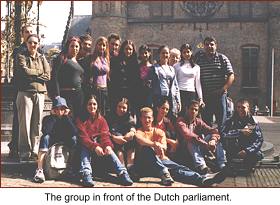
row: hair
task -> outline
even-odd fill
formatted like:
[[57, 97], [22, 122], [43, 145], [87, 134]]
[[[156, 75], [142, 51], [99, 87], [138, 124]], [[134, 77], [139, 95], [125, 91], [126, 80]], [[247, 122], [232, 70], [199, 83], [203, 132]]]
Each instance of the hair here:
[[89, 101], [94, 99], [97, 103], [97, 109], [95, 117], [93, 120], [94, 120], [101, 116], [99, 104], [99, 102], [96, 96], [97, 95], [91, 95], [87, 96], [84, 102], [83, 111], [81, 117], [81, 119], [83, 122], [89, 119], [90, 117], [90, 115], [87, 109], [87, 106]]
[[[190, 44], [183, 44], [180, 48], [181, 56], [180, 65], [181, 67], [184, 63], [185, 58], [184, 60], [183, 58], [183, 54], [182, 56], [183, 53], [183, 50], [186, 49], [190, 49], [188, 50], [192, 51], [192, 48]], [[194, 60], [194, 56], [192, 55], [189, 61], [192, 67], [196, 66], [195, 65]]]
[[23, 26], [22, 27], [21, 29], [22, 35], [28, 26], [29, 27], [33, 28], [34, 27], [30, 24], [27, 24]]
[[206, 42], [210, 42], [214, 41], [215, 43], [216, 44], [217, 44], [217, 40], [212, 36], [207, 36], [204, 40], [204, 44], [206, 44]]
[[129, 40], [125, 40], [121, 45], [119, 55], [121, 60], [122, 58], [122, 60], [126, 59], [125, 53], [124, 52], [125, 48], [127, 45], [131, 45], [133, 49], [133, 52], [130, 58], [131, 59], [136, 59], [137, 62], [137, 57], [135, 43], [134, 45], [133, 41]]
[[31, 34], [27, 37], [27, 41], [26, 39], [27, 42], [31, 37], [34, 37], [38, 39], [38, 42], [40, 42], [40, 37], [36, 34]]
[[105, 52], [102, 57], [104, 57], [107, 61], [107, 62], [110, 67], [110, 60], [109, 47], [107, 38], [103, 36], [100, 36], [96, 41], [93, 53], [91, 57], [91, 63], [95, 62], [95, 61], [99, 55], [98, 52], [97, 47], [98, 43], [102, 41], [105, 42], [106, 46], [106, 48]]
[[142, 117], [143, 114], [149, 113], [153, 113], [153, 110], [149, 107], [144, 107], [140, 109], [140, 113]]
[[75, 41], [79, 43], [81, 49], [81, 42], [79, 38], [80, 37], [72, 36], [74, 37], [69, 37], [67, 40], [65, 45], [62, 50], [61, 55], [61, 59], [65, 65], [66, 62], [68, 57], [68, 55], [69, 47], [71, 42]]
[[170, 54], [181, 55], [180, 51], [176, 48], [172, 48], [170, 51]]
[[158, 48], [158, 53], [159, 55], [161, 51], [165, 48], [168, 48], [166, 49], [170, 50], [168, 46], [167, 45], [163, 45]]
[[87, 34], [85, 34], [79, 37], [81, 41], [82, 42], [89, 41], [93, 41], [93, 37], [92, 39], [91, 35]]
[[[166, 103], [168, 103], [169, 107], [170, 105], [170, 104], [168, 100], [168, 97], [164, 96], [162, 97], [161, 97], [157, 100], [155, 104], [154, 115], [154, 122], [153, 122], [156, 126], [157, 122], [157, 118], [158, 112], [157, 108], [159, 108], [165, 104]], [[170, 108], [168, 112], [169, 114], [170, 110]]]
[[119, 101], [118, 99], [115, 105], [115, 107], [117, 107], [119, 103], [126, 104], [127, 106], [127, 112], [129, 112], [130, 108], [130, 104], [128, 99], [123, 97], [124, 98], [120, 98]]
[[[141, 45], [138, 50], [138, 55], [139, 53], [138, 59], [141, 60], [140, 58], [140, 54], [146, 52], [144, 51], [149, 51], [147, 52], [151, 53], [151, 49], [145, 44], [143, 45]], [[148, 60], [151, 64], [152, 59], [152, 55], [150, 55]]]
[[238, 103], [243, 104], [248, 104], [249, 108], [250, 106], [250, 104], [248, 100], [244, 98], [240, 98], [242, 99], [238, 99], [236, 102], [236, 106]]
[[199, 108], [200, 104], [199, 101], [195, 100], [192, 100], [190, 103], [189, 107], [194, 106], [198, 106]]
[[115, 39], [121, 41], [121, 39], [119, 35], [115, 33], [111, 33], [107, 38], [110, 43], [111, 39]]

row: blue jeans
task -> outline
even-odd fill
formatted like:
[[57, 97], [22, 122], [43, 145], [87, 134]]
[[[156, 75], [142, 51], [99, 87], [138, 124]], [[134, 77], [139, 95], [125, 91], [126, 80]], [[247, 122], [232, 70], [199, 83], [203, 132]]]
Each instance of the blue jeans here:
[[140, 153], [136, 157], [137, 159], [135, 163], [135, 166], [138, 173], [143, 176], [143, 174], [151, 176], [159, 176], [161, 175], [169, 169], [170, 173], [175, 180], [183, 183], [199, 185], [204, 177], [198, 173], [195, 172], [191, 170], [187, 167], [182, 165], [180, 165], [173, 161], [169, 159], [160, 160], [156, 155], [153, 149], [149, 147], [143, 147]]
[[226, 101], [227, 93], [223, 93], [221, 96], [213, 95], [208, 95], [204, 96], [205, 107], [202, 113], [203, 120], [210, 126], [212, 126], [213, 117], [213, 113], [215, 115], [216, 121], [217, 122], [219, 131], [220, 131], [222, 126], [225, 122], [227, 118], [227, 105]]
[[[194, 163], [194, 167], [198, 167], [204, 165], [206, 165], [204, 158], [204, 155], [207, 150], [198, 144], [194, 143], [195, 142], [188, 141], [187, 144], [187, 148], [189, 152], [190, 153]], [[219, 168], [223, 168], [225, 165], [225, 161], [226, 161], [223, 147], [222, 146], [221, 142], [218, 142], [216, 146], [215, 157], [216, 155], [216, 163], [218, 167]], [[209, 142], [211, 138], [211, 135], [208, 135], [203, 139], [207, 142]]]
[[[92, 153], [94, 158], [93, 162], [93, 166], [100, 166], [106, 168], [111, 167], [114, 169], [115, 173], [119, 175], [123, 172], [127, 172], [126, 168], [125, 167], [120, 161], [116, 155], [115, 153], [109, 154], [111, 155], [101, 156], [103, 157], [97, 156], [97, 154], [96, 153], [91, 151], [83, 145], [81, 145], [81, 157], [80, 172], [83, 173], [87, 173], [92, 174], [92, 168], [91, 164], [92, 158]], [[100, 171], [100, 167], [94, 167], [95, 169], [98, 168]], [[105, 171], [103, 170], [102, 170], [103, 172]]]
[[55, 136], [53, 136], [46, 134], [47, 135], [43, 135], [40, 140], [39, 151], [43, 151], [47, 152], [49, 148], [50, 147], [54, 144], [58, 142], [62, 142], [66, 144], [65, 145], [69, 146], [69, 148], [73, 147], [77, 145], [77, 138], [76, 136], [72, 136], [68, 138], [66, 138], [62, 140], [57, 139]]

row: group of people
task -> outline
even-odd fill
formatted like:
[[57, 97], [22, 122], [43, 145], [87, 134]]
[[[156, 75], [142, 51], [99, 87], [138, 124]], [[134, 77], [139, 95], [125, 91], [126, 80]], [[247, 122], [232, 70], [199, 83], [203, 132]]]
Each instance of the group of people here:
[[[249, 101], [242, 99], [237, 102], [236, 110], [232, 117], [227, 115], [227, 91], [234, 81], [234, 73], [229, 59], [224, 55], [217, 52], [217, 40], [213, 37], [206, 37], [204, 41], [204, 50], [193, 55], [190, 44], [183, 44], [180, 49], [170, 49], [165, 45], [159, 47], [159, 60], [155, 64], [151, 60], [151, 49], [146, 45], [141, 45], [137, 56], [135, 44], [130, 39], [122, 42], [118, 34], [112, 34], [107, 38], [102, 36], [96, 39], [92, 50], [91, 46], [94, 41], [90, 35], [69, 38], [61, 52], [52, 62], [48, 62], [39, 48], [40, 39], [36, 34], [32, 34], [32, 26], [27, 25], [22, 28], [24, 43], [14, 51], [14, 70], [15, 100], [12, 142], [9, 144], [11, 156], [18, 156], [20, 160], [38, 159], [38, 165], [34, 178], [35, 183], [45, 181], [43, 166], [45, 156], [50, 146], [60, 141], [72, 149], [78, 150], [79, 164], [79, 171], [84, 186], [94, 186], [93, 176], [99, 173], [104, 175], [105, 170], [114, 171], [122, 185], [129, 186], [144, 176], [160, 177], [163, 185], [170, 186], [175, 180], [200, 186], [206, 186], [222, 182], [226, 176], [227, 162], [236, 157], [243, 159], [250, 170], [262, 156], [260, 149], [263, 141], [262, 131], [249, 112]], [[50, 114], [42, 119], [45, 93], [53, 100], [53, 106]], [[227, 142], [233, 138], [237, 139], [237, 148], [233, 149]], [[213, 127], [213, 113], [218, 127]], [[208, 165], [208, 160], [212, 160], [212, 165]]]

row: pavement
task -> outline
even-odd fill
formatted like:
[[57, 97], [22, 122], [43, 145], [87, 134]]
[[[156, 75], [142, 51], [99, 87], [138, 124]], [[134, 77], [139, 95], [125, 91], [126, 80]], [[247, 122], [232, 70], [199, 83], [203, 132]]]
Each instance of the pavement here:
[[[36, 164], [35, 162], [25, 163], [21, 163], [13, 162], [7, 159], [7, 155], [8, 151], [6, 142], [1, 142], [1, 187], [82, 187], [80, 182], [76, 180], [76, 181], [63, 180], [59, 181], [49, 180], [41, 184], [33, 183], [32, 180]], [[280, 187], [280, 167], [274, 164], [266, 163], [268, 164], [257, 167], [255, 171], [249, 175], [243, 176], [227, 177], [222, 183], [213, 185], [216, 187]], [[263, 132], [265, 141], [262, 149], [265, 153], [265, 157], [268, 163], [275, 155], [279, 155], [280, 151], [280, 117], [276, 117], [256, 116], [256, 118], [259, 122]], [[161, 187], [159, 178], [145, 177], [138, 182], [134, 183], [132, 187]], [[122, 187], [118, 185], [115, 177], [111, 176], [105, 180], [97, 178], [95, 187]], [[175, 182], [171, 187], [196, 187], [192, 185]]]

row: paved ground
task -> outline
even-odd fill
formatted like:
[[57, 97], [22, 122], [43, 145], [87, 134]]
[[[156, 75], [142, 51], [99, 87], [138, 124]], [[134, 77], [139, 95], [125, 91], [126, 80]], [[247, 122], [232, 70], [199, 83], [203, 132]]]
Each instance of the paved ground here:
[[[42, 184], [37, 184], [32, 182], [32, 179], [36, 165], [35, 163], [27, 164], [12, 164], [2, 163], [5, 157], [3, 154], [6, 148], [1, 147], [1, 187], [81, 187], [81, 184], [78, 182], [57, 181], [49, 180]], [[280, 171], [279, 167], [273, 166], [269, 166], [263, 167], [263, 166], [256, 169], [255, 172], [248, 176], [231, 177], [227, 177], [225, 181], [220, 184], [214, 186], [216, 187], [280, 187]], [[267, 157], [271, 157], [276, 154], [280, 152], [280, 117], [256, 117], [260, 123], [265, 137], [265, 141], [272, 143], [274, 146], [274, 152], [268, 153]], [[132, 187], [161, 187], [159, 178], [142, 178], [139, 183], [134, 183]], [[117, 187], [121, 186], [116, 183], [116, 180], [113, 176], [106, 181], [97, 179], [96, 187]], [[189, 185], [176, 182], [173, 185], [173, 187], [194, 187], [193, 185]]]

